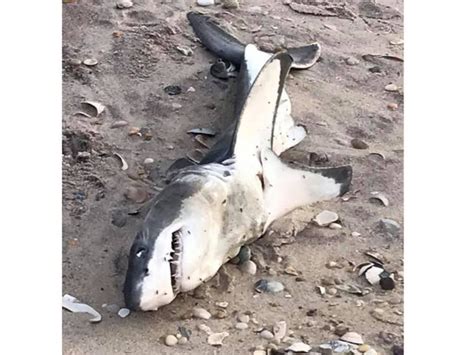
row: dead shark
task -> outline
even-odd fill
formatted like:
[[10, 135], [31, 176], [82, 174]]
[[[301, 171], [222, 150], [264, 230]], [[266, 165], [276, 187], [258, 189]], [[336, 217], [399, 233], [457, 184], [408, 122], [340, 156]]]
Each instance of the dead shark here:
[[237, 95], [235, 103], [235, 121], [198, 165], [182, 168], [156, 197], [130, 250], [129, 263], [124, 288], [124, 296], [127, 307], [133, 310], [151, 311], [170, 303], [179, 293], [192, 290], [213, 277], [222, 265], [238, 254], [241, 246], [251, 243], [263, 235], [272, 222], [298, 207], [337, 197], [348, 191], [352, 175], [352, 167], [346, 166], [308, 171], [291, 168], [282, 162], [277, 156], [301, 141], [307, 133], [303, 127], [295, 125], [292, 117], [290, 100], [284, 89], [284, 83], [290, 69], [304, 62], [310, 66], [315, 63], [314, 57], [319, 56], [319, 45], [310, 45], [313, 57], [298, 63], [298, 59], [309, 57], [283, 52], [272, 54], [263, 52], [251, 44], [241, 47], [240, 42], [223, 31], [206, 16], [191, 12], [188, 17], [195, 31], [205, 46], [215, 46], [211, 50], [221, 50], [217, 55], [234, 62], [240, 67]]

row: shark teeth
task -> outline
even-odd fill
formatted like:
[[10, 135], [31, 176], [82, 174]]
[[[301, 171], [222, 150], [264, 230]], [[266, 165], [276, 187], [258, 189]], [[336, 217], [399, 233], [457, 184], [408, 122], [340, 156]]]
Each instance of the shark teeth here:
[[181, 270], [180, 266], [182, 249], [182, 240], [181, 231], [180, 230], [173, 232], [172, 237], [171, 248], [172, 250], [170, 254], [171, 260], [169, 261], [170, 267], [171, 282], [173, 291], [175, 295], [180, 291], [180, 286]]

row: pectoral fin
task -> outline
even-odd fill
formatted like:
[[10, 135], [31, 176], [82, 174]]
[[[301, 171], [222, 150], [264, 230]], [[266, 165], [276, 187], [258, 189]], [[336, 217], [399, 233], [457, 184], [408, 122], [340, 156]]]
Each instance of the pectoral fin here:
[[352, 168], [349, 166], [321, 169], [314, 171], [306, 171], [292, 168], [283, 163], [270, 149], [264, 149], [261, 154], [261, 158], [263, 167], [264, 187], [265, 209], [268, 216], [265, 229], [275, 220], [290, 212], [296, 208], [317, 202], [331, 199], [342, 195], [348, 191], [352, 176]]

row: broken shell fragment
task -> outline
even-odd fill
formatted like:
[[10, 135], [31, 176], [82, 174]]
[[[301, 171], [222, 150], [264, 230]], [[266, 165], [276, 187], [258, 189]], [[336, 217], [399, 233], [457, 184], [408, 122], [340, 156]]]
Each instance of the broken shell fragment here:
[[133, 5], [133, 1], [123, 0], [116, 3], [117, 10], [118, 9], [124, 9], [131, 8]]
[[190, 48], [186, 46], [176, 46], [177, 51], [178, 51], [182, 54], [186, 56], [192, 56], [193, 52], [194, 51]]
[[230, 334], [227, 332], [224, 332], [220, 333], [214, 333], [209, 335], [207, 340], [208, 344], [212, 345], [213, 346], [220, 346], [223, 344], [223, 340]]
[[138, 136], [142, 136], [141, 129], [138, 127], [131, 127], [128, 133], [129, 136], [134, 136], [134, 135]]
[[208, 128], [193, 128], [195, 129], [188, 130], [187, 133], [190, 134], [196, 134], [210, 136], [214, 136], [216, 135], [216, 131], [212, 129]]
[[339, 216], [334, 212], [326, 210], [324, 210], [317, 215], [315, 219], [316, 223], [320, 226], [327, 226], [334, 222], [336, 222], [339, 218]]
[[62, 300], [62, 307], [74, 313], [88, 313], [94, 317], [88, 320], [92, 323], [96, 323], [101, 321], [101, 315], [94, 309], [90, 306], [86, 304], [81, 303], [74, 297], [65, 293]]
[[122, 308], [118, 311], [118, 315], [122, 318], [125, 318], [126, 317], [130, 314], [130, 310], [127, 308]]
[[378, 157], [382, 159], [383, 160], [387, 159], [386, 158], [384, 154], [380, 152], [372, 152], [368, 154], [369, 157], [373, 156], [374, 157]]
[[389, 204], [389, 201], [385, 194], [377, 191], [373, 191], [375, 192], [371, 192], [371, 196], [372, 195], [369, 199], [369, 201], [380, 201], [386, 208]]
[[358, 345], [362, 345], [364, 342], [360, 334], [359, 334], [355, 332], [348, 332], [341, 336], [340, 340], [343, 341], [353, 344]]
[[260, 293], [262, 292], [271, 293], [275, 293], [280, 292], [284, 290], [284, 286], [280, 282], [274, 281], [269, 281], [265, 279], [261, 279], [255, 283], [255, 290]]
[[94, 58], [88, 58], [83, 61], [83, 63], [84, 65], [89, 66], [94, 66], [98, 64], [98, 61]]
[[119, 154], [115, 152], [113, 154], [120, 159], [121, 163], [122, 164], [121, 169], [124, 171], [128, 169], [128, 165], [125, 159]]
[[182, 90], [181, 87], [180, 87], [176, 85], [171, 85], [164, 88], [165, 93], [166, 93], [171, 96], [181, 94]]
[[387, 85], [386, 85], [384, 89], [387, 91], [392, 92], [394, 92], [398, 90], [399, 89], [397, 85], [392, 83]]
[[285, 350], [287, 351], [298, 352], [302, 352], [306, 353], [310, 351], [311, 350], [311, 346], [306, 344], [302, 342], [298, 342], [294, 343]]
[[369, 147], [367, 143], [366, 143], [360, 139], [356, 138], [355, 138], [351, 140], [351, 144], [353, 148], [358, 149], [367, 149]]
[[85, 116], [89, 118], [93, 117], [97, 117], [104, 111], [105, 107], [106, 106], [98, 102], [92, 101], [83, 101], [85, 102], [81, 102], [81, 104], [83, 111], [76, 112], [75, 114], [79, 114]]
[[199, 149], [196, 149], [190, 153], [186, 154], [186, 157], [191, 161], [197, 164], [204, 158], [204, 154], [205, 155], [203, 151]]

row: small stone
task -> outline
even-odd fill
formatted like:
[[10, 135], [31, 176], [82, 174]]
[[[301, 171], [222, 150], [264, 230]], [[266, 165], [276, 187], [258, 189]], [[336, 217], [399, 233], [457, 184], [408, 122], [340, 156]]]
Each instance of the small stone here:
[[287, 332], [287, 323], [284, 321], [279, 321], [274, 324], [273, 329], [274, 338], [278, 341], [281, 341], [285, 336]]
[[123, 0], [116, 3], [116, 7], [119, 9], [124, 9], [131, 8], [133, 6], [133, 2], [128, 0]]
[[360, 139], [356, 138], [355, 138], [351, 140], [351, 144], [353, 148], [358, 149], [367, 149], [369, 147], [367, 143], [366, 143]]
[[143, 164], [145, 165], [149, 165], [154, 163], [154, 159], [150, 158], [145, 158]]
[[253, 353], [253, 355], [265, 355], [268, 353], [264, 350], [258, 349], [260, 350], [255, 350]]
[[286, 349], [287, 351], [300, 352], [308, 352], [311, 350], [311, 346], [306, 344], [302, 342], [298, 342], [294, 343]]
[[205, 7], [206, 6], [210, 6], [215, 4], [215, 0], [197, 0], [197, 5]]
[[98, 63], [97, 59], [93, 58], [88, 58], [83, 61], [83, 63], [84, 65], [89, 66], [94, 66], [98, 64]]
[[371, 311], [375, 314], [380, 315], [384, 314], [384, 310], [380, 308], [376, 308]]
[[253, 261], [249, 260], [240, 265], [240, 268], [242, 271], [252, 275], [255, 275], [257, 270], [257, 266], [256, 265]]
[[196, 91], [194, 87], [193, 88], [192, 86], [188, 88], [187, 91], [188, 92], [195, 92]]
[[72, 59], [68, 62], [72, 65], [76, 65], [76, 66], [81, 64], [83, 62], [79, 59]]
[[193, 54], [193, 50], [190, 48], [186, 46], [176, 46], [176, 49], [181, 53], [186, 56], [192, 56]]
[[251, 249], [246, 245], [245, 245], [241, 247], [238, 255], [237, 256], [240, 265], [241, 264], [242, 264], [249, 260], [250, 260], [251, 256], [252, 256]]
[[201, 331], [205, 332], [206, 334], [210, 335], [212, 332], [211, 328], [204, 324], [200, 324], [199, 326], [198, 324], [198, 329]]
[[392, 83], [387, 85], [386, 85], [384, 89], [387, 91], [392, 92], [398, 91], [398, 86]]
[[355, 332], [347, 332], [341, 336], [340, 340], [348, 343], [358, 345], [362, 345], [364, 342], [360, 334], [359, 334]]
[[205, 319], [209, 319], [211, 318], [211, 314], [206, 310], [204, 308], [196, 307], [194, 307], [192, 312], [194, 317], [196, 318]]
[[398, 104], [394, 103], [389, 103], [388, 105], [387, 103], [387, 108], [393, 111], [397, 110], [398, 108]]
[[89, 160], [91, 156], [91, 153], [89, 152], [84, 151], [82, 152], [78, 152], [77, 155], [77, 159], [83, 161]]
[[351, 236], [354, 237], [360, 237], [361, 235], [361, 233], [357, 232], [355, 232], [355, 231], [351, 233]]
[[182, 90], [181, 87], [175, 85], [171, 85], [164, 88], [165, 93], [172, 96], [176, 95], [181, 94]]
[[239, 4], [238, 0], [222, 0], [222, 7], [226, 9], [234, 9], [239, 8]]
[[364, 345], [360, 345], [358, 348], [358, 352], [359, 351], [363, 353], [367, 352], [370, 348], [371, 347], [367, 344], [362, 344]]
[[392, 45], [400, 45], [404, 44], [404, 40], [402, 39], [399, 39], [395, 40], [391, 40], [388, 42]]
[[353, 57], [349, 57], [345, 59], [346, 64], [353, 66], [359, 64], [360, 62], [359, 60]]
[[334, 222], [336, 222], [339, 218], [339, 216], [334, 212], [326, 210], [324, 210], [317, 215], [315, 219], [316, 223], [320, 226], [327, 226]]
[[329, 288], [328, 290], [328, 294], [330, 295], [334, 295], [333, 296], [337, 294], [337, 289], [335, 288]]
[[337, 325], [334, 331], [335, 334], [339, 336], [342, 336], [349, 332], [349, 327], [343, 324], [338, 324], [340, 325]]
[[215, 305], [221, 308], [227, 308], [229, 304], [228, 302], [223, 301], [222, 302], [218, 302], [214, 303], [217, 304]]
[[223, 332], [221, 333], [214, 333], [209, 335], [207, 339], [207, 341], [210, 345], [217, 346], [221, 346], [223, 341], [229, 334], [228, 332]]
[[248, 323], [250, 320], [250, 316], [246, 314], [242, 314], [237, 317], [238, 321], [244, 323]]
[[128, 134], [129, 136], [133, 136], [135, 135], [140, 136], [142, 135], [140, 131], [141, 129], [138, 127], [131, 127], [129, 130]]
[[226, 310], [224, 309], [218, 309], [215, 313], [215, 315], [214, 313], [215, 318], [219, 319], [223, 319], [227, 317], [227, 315], [228, 315]]
[[172, 103], [171, 105], [174, 110], [178, 110], [182, 108], [183, 106], [181, 104], [177, 103]]
[[123, 318], [127, 317], [130, 313], [130, 310], [126, 308], [122, 308], [118, 311], [118, 315], [122, 318]]
[[309, 327], [313, 327], [317, 325], [317, 321], [314, 320], [310, 320], [306, 322], [306, 326]]
[[241, 330], [247, 329], [248, 328], [248, 324], [243, 322], [239, 322], [235, 324], [235, 328]]
[[332, 269], [338, 268], [342, 268], [344, 267], [340, 264], [334, 261], [329, 261], [326, 265], [327, 268]]
[[270, 340], [268, 339], [273, 339], [274, 337], [274, 335], [268, 330], [263, 330], [263, 331], [259, 333], [262, 338], [266, 339]]
[[308, 316], [312, 317], [317, 315], [317, 309], [311, 309], [307, 311], [306, 314]]
[[368, 72], [375, 73], [380, 73], [382, 72], [382, 68], [381, 70], [380, 66], [374, 66], [368, 69], [370, 71]]
[[280, 292], [284, 290], [284, 288], [283, 284], [277, 281], [269, 281], [265, 279], [263, 279], [258, 281], [255, 285], [255, 288], [257, 292], [262, 292], [275, 293]]
[[116, 121], [110, 126], [112, 129], [119, 128], [123, 127], [129, 124], [127, 121], [123, 120], [119, 120], [117, 121]]
[[178, 340], [178, 344], [183, 345], [187, 343], [188, 342], [188, 338], [184, 337], [182, 337]]
[[298, 272], [290, 265], [285, 268], [284, 272], [289, 275], [298, 276]]
[[342, 229], [342, 225], [337, 223], [331, 223], [329, 226], [329, 228], [334, 230], [337, 229]]
[[395, 221], [390, 219], [380, 219], [379, 224], [383, 232], [387, 233], [391, 236], [394, 237], [398, 237], [400, 233], [401, 226]]
[[378, 355], [378, 354], [375, 349], [371, 348], [369, 350], [364, 353], [364, 355]]
[[178, 339], [173, 335], [167, 335], [165, 339], [165, 344], [168, 346], [173, 346], [177, 344], [178, 343]]
[[126, 198], [136, 203], [141, 203], [145, 202], [148, 198], [148, 192], [144, 189], [140, 187], [130, 186], [126, 189], [125, 194]]
[[326, 331], [333, 332], [335, 331], [335, 327], [334, 326], [330, 324], [325, 324], [327, 325], [324, 325], [322, 329]]

